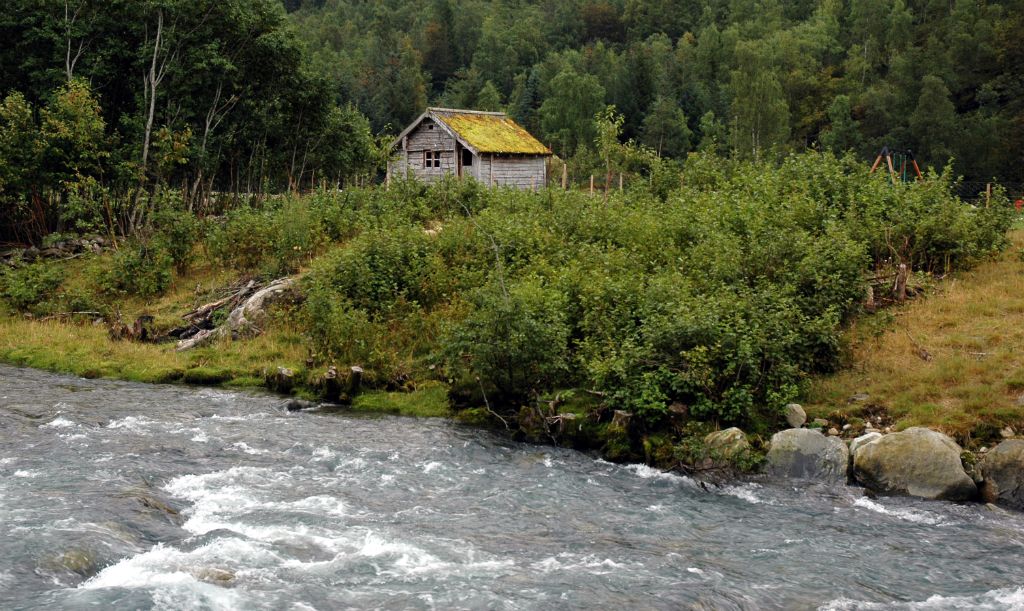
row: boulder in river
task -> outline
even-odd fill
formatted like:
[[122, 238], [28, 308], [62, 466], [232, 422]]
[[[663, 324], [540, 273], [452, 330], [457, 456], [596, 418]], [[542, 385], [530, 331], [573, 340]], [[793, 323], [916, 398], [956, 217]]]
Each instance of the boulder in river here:
[[965, 470], [961, 461], [961, 447], [947, 435], [921, 427], [913, 427], [900, 432], [890, 434], [859, 448], [854, 456], [854, 475], [856, 480], [871, 490], [888, 494], [904, 494], [923, 498], [959, 501], [972, 499], [978, 493], [975, 483]]
[[736, 427], [713, 432], [707, 435], [704, 440], [705, 444], [709, 451], [716, 453], [723, 458], [729, 458], [741, 454], [750, 449], [750, 445], [745, 436], [742, 430]]
[[93, 553], [85, 549], [79, 548], [72, 548], [45, 558], [38, 564], [41, 570], [48, 573], [58, 573], [69, 572], [84, 577], [88, 577], [95, 574], [98, 568], [98, 563]]
[[786, 421], [791, 428], [800, 428], [806, 423], [807, 417], [805, 412], [801, 405], [794, 403], [789, 403], [783, 409], [783, 414]]
[[772, 476], [819, 480], [829, 483], [846, 483], [849, 462], [849, 450], [843, 441], [835, 437], [827, 437], [817, 430], [793, 428], [781, 431], [773, 435], [767, 458], [766, 472]]
[[980, 465], [983, 482], [981, 486], [981, 497], [988, 503], [992, 503], [1024, 511], [1024, 440], [1008, 440], [1002, 442], [986, 454]]

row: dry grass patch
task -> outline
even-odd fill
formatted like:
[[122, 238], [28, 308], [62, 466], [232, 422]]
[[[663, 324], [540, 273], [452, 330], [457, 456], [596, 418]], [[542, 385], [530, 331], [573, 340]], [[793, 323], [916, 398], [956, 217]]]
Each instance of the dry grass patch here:
[[[824, 416], [837, 410], [856, 418], [866, 407], [884, 408], [900, 427], [922, 425], [945, 430], [965, 442], [990, 439], [1005, 425], [1024, 430], [1024, 263], [1020, 255], [1024, 240], [1024, 229], [1011, 232], [1012, 246], [997, 259], [943, 282], [933, 294], [902, 308], [862, 318], [849, 330], [850, 366], [839, 374], [814, 380], [806, 403], [812, 416]], [[859, 393], [868, 393], [868, 401], [850, 402], [850, 398]]]
[[115, 378], [144, 382], [168, 382], [181, 381], [200, 384], [222, 384], [236, 386], [261, 386], [266, 372], [280, 366], [303, 371], [308, 352], [301, 337], [294, 329], [280, 325], [251, 340], [243, 341], [224, 340], [210, 346], [180, 353], [174, 351], [174, 344], [153, 344], [110, 340], [106, 325], [79, 324], [54, 320], [42, 321], [13, 318], [0, 318], [0, 361], [25, 366], [89, 377]]

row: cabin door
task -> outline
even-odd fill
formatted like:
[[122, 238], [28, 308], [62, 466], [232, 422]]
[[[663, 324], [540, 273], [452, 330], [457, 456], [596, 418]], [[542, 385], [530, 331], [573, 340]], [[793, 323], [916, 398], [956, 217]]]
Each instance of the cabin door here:
[[457, 154], [458, 158], [457, 162], [458, 174], [460, 178], [467, 175], [472, 176], [473, 174], [474, 158], [473, 152], [466, 148], [459, 146]]

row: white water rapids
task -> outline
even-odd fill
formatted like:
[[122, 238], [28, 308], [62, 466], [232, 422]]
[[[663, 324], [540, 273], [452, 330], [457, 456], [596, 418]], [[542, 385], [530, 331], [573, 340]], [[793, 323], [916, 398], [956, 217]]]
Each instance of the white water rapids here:
[[758, 481], [705, 490], [692, 480], [639, 465], [614, 465], [574, 451], [519, 444], [445, 421], [353, 416], [338, 412], [287, 413], [278, 398], [238, 392], [81, 379], [0, 366], [0, 608], [203, 609], [793, 609], [1024, 609], [1024, 516], [967, 505], [864, 496], [861, 490]]

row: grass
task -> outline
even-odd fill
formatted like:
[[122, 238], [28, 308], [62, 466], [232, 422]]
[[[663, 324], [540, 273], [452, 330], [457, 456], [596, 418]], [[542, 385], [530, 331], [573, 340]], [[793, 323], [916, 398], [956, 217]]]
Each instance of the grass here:
[[[43, 321], [0, 316], [0, 362], [70, 374], [88, 378], [108, 378], [150, 383], [179, 383], [245, 389], [264, 388], [266, 371], [275, 371], [278, 366], [291, 368], [299, 379], [305, 379], [305, 362], [308, 352], [295, 332], [278, 326], [251, 340], [243, 341], [225, 340], [211, 346], [181, 353], [175, 352], [172, 344], [154, 344], [110, 341], [105, 325], [75, 324], [55, 320]], [[416, 417], [450, 417], [447, 386], [437, 382], [426, 382], [412, 392], [369, 391], [357, 396], [352, 404], [352, 411], [366, 413], [385, 413]], [[304, 394], [301, 386], [296, 392]]]
[[288, 329], [276, 328], [250, 341], [221, 341], [211, 346], [186, 352], [174, 352], [174, 344], [154, 344], [123, 341], [111, 341], [105, 325], [79, 324], [54, 320], [40, 321], [9, 317], [0, 319], [0, 361], [18, 365], [67, 373], [89, 378], [113, 378], [152, 383], [173, 382], [240, 387], [262, 386], [266, 371], [281, 366], [302, 372], [307, 353]]
[[448, 390], [446, 386], [438, 382], [428, 382], [420, 384], [414, 392], [371, 392], [357, 395], [352, 404], [352, 410], [358, 412], [391, 413], [405, 416], [420, 417], [445, 417], [451, 415], [448, 398]]
[[[1024, 229], [1018, 228], [1009, 234], [1013, 245], [998, 258], [940, 283], [935, 293], [896, 310], [885, 311], [860, 319], [848, 332], [850, 366], [838, 374], [813, 380], [805, 406], [812, 418], [839, 413], [848, 418], [884, 411], [898, 428], [921, 425], [945, 431], [967, 444], [991, 441], [1001, 428], [1007, 426], [1024, 431], [1024, 258]], [[867, 400], [850, 402], [851, 396], [867, 393]]]

